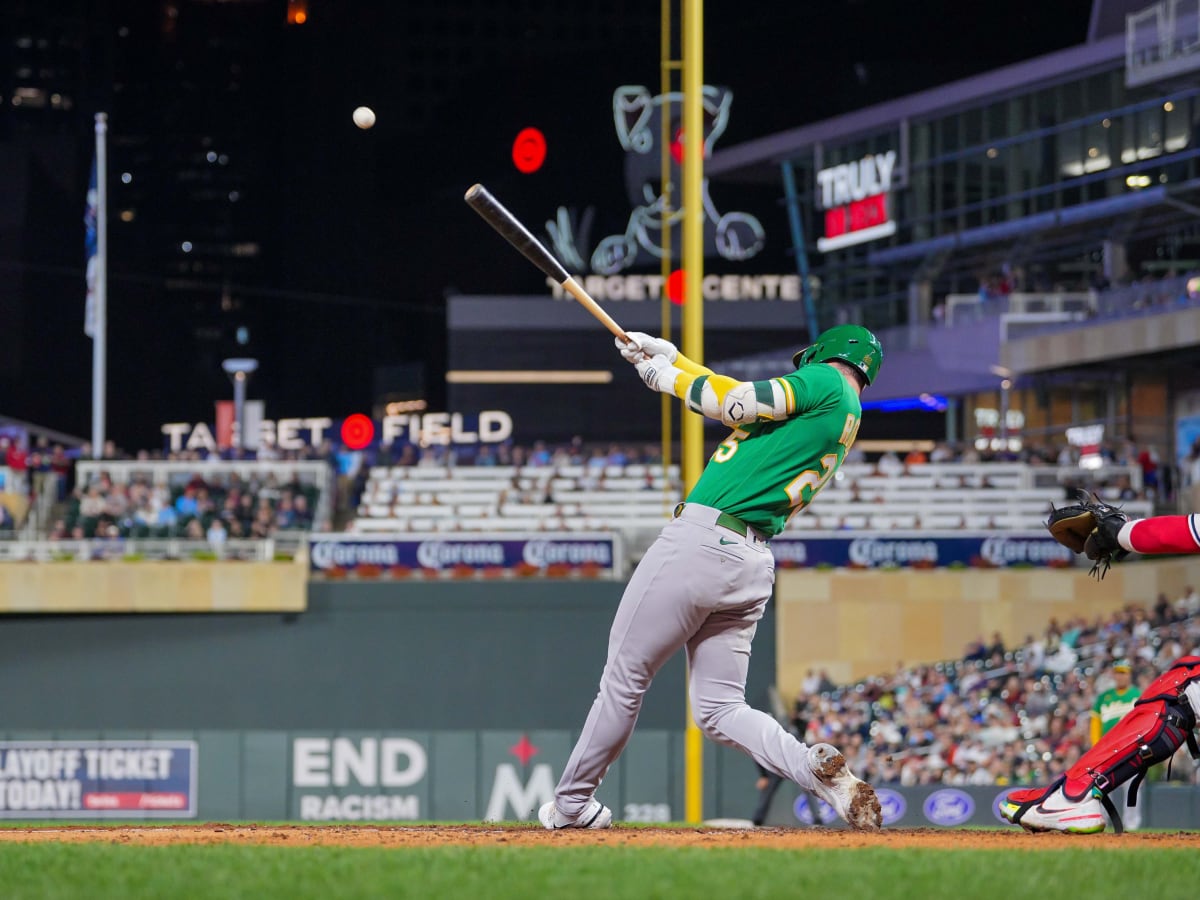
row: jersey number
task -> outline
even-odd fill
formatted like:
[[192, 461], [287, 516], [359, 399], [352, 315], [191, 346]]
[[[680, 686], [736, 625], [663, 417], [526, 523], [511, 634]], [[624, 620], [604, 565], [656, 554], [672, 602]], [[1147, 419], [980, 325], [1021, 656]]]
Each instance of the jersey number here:
[[[837, 453], [828, 453], [820, 459], [821, 470], [810, 469], [803, 472], [785, 487], [793, 515], [808, 505], [837, 470], [839, 461]], [[861, 420], [852, 414], [847, 414], [842, 434], [837, 442], [847, 449], [852, 445], [856, 436]]]
[[715, 462], [722, 463], [728, 461], [736, 452], [738, 448], [738, 442], [750, 435], [741, 427], [739, 426], [734, 428], [728, 437], [719, 445], [712, 458]]

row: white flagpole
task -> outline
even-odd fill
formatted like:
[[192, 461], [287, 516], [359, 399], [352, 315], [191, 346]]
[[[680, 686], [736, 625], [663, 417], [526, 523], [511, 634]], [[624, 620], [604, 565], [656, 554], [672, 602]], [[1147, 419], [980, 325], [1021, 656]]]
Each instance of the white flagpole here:
[[94, 458], [99, 459], [102, 455], [105, 441], [106, 397], [107, 293], [107, 198], [106, 155], [107, 113], [100, 112], [95, 114], [95, 148], [97, 191], [96, 229], [97, 247], [94, 288], [93, 383], [92, 410], [92, 450]]

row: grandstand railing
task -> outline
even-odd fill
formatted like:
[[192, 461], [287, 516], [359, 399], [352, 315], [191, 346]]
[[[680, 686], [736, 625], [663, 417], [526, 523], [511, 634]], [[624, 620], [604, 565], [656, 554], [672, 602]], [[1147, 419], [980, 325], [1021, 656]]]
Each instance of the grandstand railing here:
[[977, 321], [988, 316], [1004, 314], [1019, 316], [1031, 316], [1052, 317], [1058, 320], [1075, 320], [1086, 317], [1096, 310], [1098, 301], [1096, 291], [1083, 292], [1044, 292], [1028, 293], [1018, 292], [995, 298], [984, 299], [980, 294], [948, 294], [945, 299], [945, 324], [952, 327], [956, 322]]
[[159, 560], [271, 561], [278, 559], [292, 559], [301, 551], [306, 535], [302, 533], [284, 534], [279, 537], [260, 540], [231, 540], [216, 544], [205, 541], [134, 539], [92, 539], [55, 541], [27, 540], [0, 541], [0, 562], [52, 562], [121, 560], [127, 561]]

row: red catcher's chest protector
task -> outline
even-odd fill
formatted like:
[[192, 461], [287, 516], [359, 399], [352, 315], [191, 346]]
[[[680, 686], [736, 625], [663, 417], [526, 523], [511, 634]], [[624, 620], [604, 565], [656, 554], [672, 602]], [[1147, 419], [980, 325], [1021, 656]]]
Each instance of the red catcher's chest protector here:
[[1198, 711], [1190, 698], [1200, 697], [1200, 657], [1189, 656], [1181, 658], [1151, 683], [1129, 712], [1066, 772], [1062, 785], [1063, 792], [1069, 800], [1081, 800], [1094, 788], [1106, 799], [1113, 789], [1131, 779], [1135, 779], [1129, 790], [1128, 806], [1135, 805], [1137, 789], [1150, 766], [1169, 758], [1186, 742], [1193, 757], [1200, 758], [1194, 732]]

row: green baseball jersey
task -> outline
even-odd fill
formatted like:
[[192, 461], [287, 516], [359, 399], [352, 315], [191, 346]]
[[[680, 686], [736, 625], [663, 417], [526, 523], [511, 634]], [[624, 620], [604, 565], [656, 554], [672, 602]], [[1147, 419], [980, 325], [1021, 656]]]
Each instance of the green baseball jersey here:
[[[714, 453], [686, 500], [727, 512], [770, 537], [782, 532], [789, 517], [809, 504], [839, 468], [858, 431], [861, 415], [859, 396], [838, 370], [826, 364], [810, 364], [773, 381], [779, 383], [788, 399], [788, 417], [771, 421], [764, 420], [735, 428]], [[771, 395], [770, 381], [755, 382], [756, 390]]]
[[1133, 708], [1135, 702], [1140, 696], [1140, 690], [1135, 686], [1131, 686], [1122, 691], [1113, 688], [1099, 694], [1093, 707], [1093, 713], [1101, 719], [1101, 734], [1107, 733], [1117, 722]]

